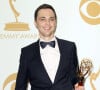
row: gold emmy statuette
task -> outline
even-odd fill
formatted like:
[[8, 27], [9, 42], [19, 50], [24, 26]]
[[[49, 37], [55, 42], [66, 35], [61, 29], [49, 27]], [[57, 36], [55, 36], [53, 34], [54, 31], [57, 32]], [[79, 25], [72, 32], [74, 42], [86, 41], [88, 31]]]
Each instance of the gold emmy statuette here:
[[[23, 22], [18, 22], [18, 16], [20, 15], [19, 12], [17, 12], [13, 5], [12, 1], [14, 1], [12, 0], [9, 0], [9, 3], [12, 10], [14, 14], [16, 21], [14, 22], [7, 23], [5, 26], [5, 30], [10, 30], [8, 31], [14, 30], [19, 31], [24, 30], [22, 31], [29, 30], [28, 24]], [[17, 0], [14, 0], [15, 1]]]
[[89, 59], [83, 59], [81, 62], [79, 69], [79, 74], [78, 72], [79, 78], [79, 86], [84, 86], [85, 81], [86, 79], [91, 73], [93, 65], [91, 60]]

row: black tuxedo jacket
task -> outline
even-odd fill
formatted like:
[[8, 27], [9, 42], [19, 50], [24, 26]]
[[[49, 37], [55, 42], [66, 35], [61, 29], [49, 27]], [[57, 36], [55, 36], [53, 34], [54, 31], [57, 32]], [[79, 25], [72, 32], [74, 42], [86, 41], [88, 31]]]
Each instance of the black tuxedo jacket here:
[[39, 44], [39, 40], [36, 42], [26, 47], [22, 48], [22, 50], [20, 60], [19, 68], [17, 77], [16, 82], [15, 90], [27, 90], [27, 83], [29, 82], [31, 86], [31, 90], [74, 90], [73, 85], [74, 87], [74, 84], [78, 82], [77, 69], [78, 71], [78, 62], [77, 58], [76, 47], [74, 43], [72, 42], [67, 41], [63, 40], [57, 38], [59, 48], [61, 56], [60, 57], [60, 61], [57, 72], [55, 78], [54, 83], [52, 83], [50, 79], [42, 62], [40, 54]]

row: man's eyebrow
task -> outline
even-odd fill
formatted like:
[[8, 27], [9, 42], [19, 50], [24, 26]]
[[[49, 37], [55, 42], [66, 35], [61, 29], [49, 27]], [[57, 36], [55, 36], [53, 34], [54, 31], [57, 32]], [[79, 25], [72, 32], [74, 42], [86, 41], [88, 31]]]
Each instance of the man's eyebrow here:
[[39, 17], [42, 18], [46, 18], [44, 17]]
[[49, 17], [52, 18], [56, 18], [54, 17]]

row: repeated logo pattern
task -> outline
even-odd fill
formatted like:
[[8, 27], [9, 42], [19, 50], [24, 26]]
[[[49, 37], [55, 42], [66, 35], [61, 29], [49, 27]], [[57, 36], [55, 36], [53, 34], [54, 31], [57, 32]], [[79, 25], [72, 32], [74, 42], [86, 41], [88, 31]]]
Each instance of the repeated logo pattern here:
[[5, 88], [8, 87], [6, 86], [10, 84], [8, 83], [12, 83], [10, 82], [14, 81], [11, 85], [10, 89], [8, 90], [14, 90], [15, 88], [15, 86], [16, 82], [15, 82], [17, 74], [16, 73], [12, 73], [14, 74], [9, 75], [4, 82], [3, 86], [3, 90], [5, 90]]
[[[79, 11], [82, 18], [85, 22], [92, 25], [96, 25], [100, 24], [100, 0], [81, 0], [79, 8]], [[24, 31], [29, 30], [29, 28], [28, 24], [23, 22], [19, 22], [18, 18], [20, 15], [20, 14], [15, 8], [13, 4], [13, 1], [15, 2], [16, 0], [9, 0], [9, 4], [13, 13], [15, 17], [15, 22], [9, 22], [5, 24], [5, 28], [4, 29], [8, 31]], [[5, 90], [5, 89], [9, 83], [12, 83], [10, 89], [10, 90], [14, 90], [16, 82], [15, 80], [16, 80], [17, 73], [12, 73], [14, 74], [9, 75], [5, 80], [3, 84], [3, 90]], [[90, 83], [92, 90], [96, 90], [96, 87], [93, 82], [94, 81], [97, 79], [99, 79], [100, 72], [100, 68], [98, 71], [94, 73], [94, 72], [91, 73], [89, 77], [90, 77]], [[82, 13], [82, 9], [81, 9], [85, 4], [86, 12], [88, 16], [85, 15], [83, 11]]]
[[[100, 24], [100, 0], [82, 0], [79, 7], [80, 14], [82, 18], [86, 22], [93, 25], [97, 25], [97, 24]], [[86, 11], [87, 15], [86, 14], [84, 14], [84, 12], [82, 11], [82, 7], [85, 6]], [[88, 16], [87, 16], [88, 15]]]
[[94, 81], [97, 79], [99, 79], [100, 71], [100, 67], [99, 70], [95, 73], [93, 72], [90, 76], [90, 82], [92, 89], [92, 90], [96, 90], [96, 88], [93, 82]]
[[15, 22], [10, 22], [5, 25], [5, 30], [14, 31], [24, 31], [29, 30], [29, 27], [27, 23], [21, 22], [18, 21], [18, 17], [20, 16], [19, 12], [16, 10], [12, 2], [16, 0], [9, 0], [9, 4], [12, 10], [15, 17], [16, 22], [15, 20]]

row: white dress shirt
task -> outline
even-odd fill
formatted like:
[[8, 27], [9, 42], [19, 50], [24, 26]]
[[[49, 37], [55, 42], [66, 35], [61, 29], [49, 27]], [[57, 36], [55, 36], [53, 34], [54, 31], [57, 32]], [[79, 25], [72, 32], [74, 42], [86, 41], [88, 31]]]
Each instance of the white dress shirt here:
[[[55, 41], [55, 48], [51, 47], [48, 45], [44, 48], [42, 49], [40, 46], [40, 52], [42, 61], [46, 70], [48, 74], [50, 79], [51, 79], [52, 82], [54, 82], [57, 71], [59, 64], [60, 58], [60, 54], [57, 41], [55, 37], [50, 41], [56, 40]], [[40, 39], [40, 41], [45, 41], [41, 39]]]

